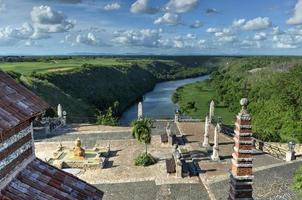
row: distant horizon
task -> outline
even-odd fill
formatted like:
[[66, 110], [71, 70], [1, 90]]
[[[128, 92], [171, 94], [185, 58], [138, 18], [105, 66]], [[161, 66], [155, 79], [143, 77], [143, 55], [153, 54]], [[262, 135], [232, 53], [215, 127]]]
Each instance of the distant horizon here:
[[0, 53], [0, 57], [43, 57], [60, 56], [64, 57], [75, 56], [86, 56], [115, 57], [128, 57], [126, 56], [133, 57], [137, 56], [140, 57], [144, 57], [148, 56], [153, 57], [184, 57], [189, 56], [196, 57], [200, 56], [201, 57], [251, 57], [260, 57], [264, 56], [275, 57], [301, 57], [302, 55], [288, 55], [274, 54], [276, 55], [270, 54], [253, 54], [255, 55], [249, 54], [239, 54], [235, 55], [227, 54], [200, 54], [170, 54], [172, 55], [166, 54], [92, 54], [88, 53], [78, 54], [74, 53], [76, 54], [39, 54], [41, 55], [35, 54], [19, 54], [1, 55]]

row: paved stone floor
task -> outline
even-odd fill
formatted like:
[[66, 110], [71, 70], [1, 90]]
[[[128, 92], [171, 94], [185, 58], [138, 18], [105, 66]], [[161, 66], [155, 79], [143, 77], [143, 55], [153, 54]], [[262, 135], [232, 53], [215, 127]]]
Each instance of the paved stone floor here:
[[[209, 182], [215, 181], [217, 178], [222, 177], [228, 176], [229, 171], [231, 166], [231, 160], [233, 151], [233, 147], [234, 143], [232, 138], [223, 134], [219, 134], [219, 152], [221, 161], [217, 162], [212, 161], [210, 158], [212, 151], [212, 147], [210, 148], [207, 150], [204, 148], [202, 146], [204, 131], [204, 123], [193, 123], [187, 122], [185, 123], [179, 123], [178, 126], [180, 130], [186, 137], [188, 141], [187, 148], [193, 150], [199, 149], [199, 150], [196, 156], [200, 168], [203, 173], [202, 174], [203, 179]], [[284, 163], [282, 161], [262, 152], [255, 151], [253, 156], [254, 158], [253, 162], [254, 166], [254, 169], [264, 166], [279, 163]], [[210, 127], [209, 141], [212, 146], [214, 139], [214, 127]]]
[[154, 181], [145, 181], [143, 182], [139, 182], [112, 184], [102, 184], [96, 185], [98, 188], [105, 192], [104, 200], [208, 200], [209, 198], [206, 189], [200, 184], [172, 184], [156, 185]]
[[[34, 136], [36, 142], [53, 142], [70, 141], [74, 141], [78, 138], [86, 138], [82, 140], [83, 145], [89, 148], [96, 146], [96, 141], [103, 140], [126, 140], [133, 139], [131, 133], [131, 128], [127, 127], [119, 127], [101, 126], [82, 124], [84, 125], [79, 125], [73, 124], [75, 125], [70, 125], [63, 129], [58, 130], [53, 133], [46, 135], [43, 130], [39, 131], [35, 131]], [[168, 121], [158, 121], [154, 123], [152, 129], [152, 135], [160, 135], [164, 133], [167, 125]], [[171, 129], [175, 134], [179, 134], [179, 132], [175, 124], [176, 123], [171, 123]]]
[[[72, 131], [68, 130], [45, 137], [42, 133], [35, 134], [35, 139], [36, 153], [39, 158], [44, 159], [50, 158], [60, 142], [67, 147], [72, 148], [74, 141], [77, 137], [81, 138], [84, 146], [88, 148], [96, 145], [105, 146], [110, 143], [113, 154], [109, 159], [109, 164], [105, 169], [87, 170], [81, 170], [77, 176], [105, 191], [105, 199], [113, 200], [141, 199], [145, 200], [152, 199], [179, 200], [186, 199], [209, 199], [207, 191], [218, 199], [226, 199], [229, 190], [228, 173], [231, 166], [231, 155], [234, 143], [232, 138], [223, 134], [219, 134], [219, 143], [221, 162], [214, 162], [210, 160], [211, 148], [207, 149], [202, 147], [204, 128], [204, 123], [196, 123], [184, 122], [176, 124], [172, 123], [172, 131], [178, 135], [182, 134], [187, 142], [186, 144], [180, 147], [188, 152], [198, 165], [200, 174], [199, 177], [183, 178], [177, 178], [174, 176], [168, 176], [165, 167], [165, 159], [171, 157], [172, 148], [170, 146], [161, 144], [159, 135], [165, 132], [167, 121], [155, 122], [152, 131], [152, 143], [147, 147], [150, 153], [160, 160], [157, 164], [147, 167], [137, 167], [133, 165], [133, 160], [139, 153], [144, 151], [144, 145], [140, 144], [131, 137], [131, 130], [127, 127], [117, 128], [107, 127], [91, 127], [87, 126], [73, 127]], [[286, 163], [271, 156], [260, 152], [255, 151], [254, 156], [255, 191], [254, 194], [255, 199], [282, 200], [289, 199], [298, 200], [290, 186], [294, 172], [302, 162]], [[210, 143], [213, 145], [214, 128], [210, 127]]]
[[[254, 190], [253, 195], [255, 200], [299, 200], [296, 194], [292, 191], [291, 186], [293, 175], [296, 169], [302, 165], [302, 161], [284, 165], [263, 170], [255, 172], [254, 177], [255, 175], [253, 188]], [[221, 181], [211, 184], [210, 185], [210, 189], [214, 194], [217, 200], [223, 200], [227, 199], [229, 188], [229, 179]]]

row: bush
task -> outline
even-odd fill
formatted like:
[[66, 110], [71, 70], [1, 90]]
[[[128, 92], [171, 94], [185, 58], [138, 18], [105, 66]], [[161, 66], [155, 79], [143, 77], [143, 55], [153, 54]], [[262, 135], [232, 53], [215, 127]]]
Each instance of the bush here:
[[134, 161], [135, 161], [135, 165], [138, 166], [147, 166], [155, 164], [157, 161], [151, 154], [147, 153], [142, 153], [136, 157]]
[[295, 173], [292, 186], [294, 190], [298, 193], [301, 198], [302, 196], [302, 167], [300, 167]]
[[118, 124], [118, 118], [114, 116], [113, 115], [112, 107], [110, 107], [104, 112], [106, 113], [101, 113], [97, 116], [97, 120], [96, 124], [101, 125], [113, 126], [117, 126]]

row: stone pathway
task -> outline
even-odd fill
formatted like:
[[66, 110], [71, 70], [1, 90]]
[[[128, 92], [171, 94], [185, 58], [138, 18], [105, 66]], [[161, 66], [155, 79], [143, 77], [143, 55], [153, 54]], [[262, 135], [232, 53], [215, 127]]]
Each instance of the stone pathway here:
[[[229, 172], [231, 165], [231, 155], [233, 151], [233, 139], [228, 136], [221, 134], [219, 136], [219, 145], [221, 160], [220, 162], [214, 162], [209, 159], [211, 152], [201, 147], [203, 141], [204, 127], [204, 123], [191, 123], [188, 122], [184, 123], [179, 123], [178, 126], [181, 132], [185, 135], [188, 140], [187, 148], [192, 149], [199, 149], [200, 158], [196, 159], [202, 172], [199, 176], [208, 190], [209, 195], [212, 195], [212, 199], [221, 200], [227, 199], [229, 191]], [[295, 171], [302, 163], [302, 161], [296, 161], [292, 163], [287, 163], [271, 156], [255, 150], [253, 163], [254, 167], [255, 182], [254, 187], [254, 198], [258, 200], [290, 200], [297, 200], [299, 199], [296, 194], [292, 191], [291, 186], [293, 175]], [[209, 140], [212, 146], [213, 144], [214, 127], [211, 127]]]
[[98, 188], [105, 192], [104, 200], [209, 200], [207, 192], [204, 187], [199, 184], [176, 184], [160, 185], [156, 185], [154, 181], [147, 181], [143, 182], [128, 183], [110, 184], [102, 184], [96, 185]]

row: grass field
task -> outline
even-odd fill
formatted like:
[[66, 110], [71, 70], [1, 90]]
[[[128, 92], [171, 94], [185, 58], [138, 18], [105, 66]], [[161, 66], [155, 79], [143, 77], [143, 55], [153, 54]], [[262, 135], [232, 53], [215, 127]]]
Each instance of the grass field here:
[[7, 71], [13, 71], [18, 72], [22, 74], [27, 75], [33, 72], [41, 73], [54, 72], [68, 71], [79, 67], [84, 64], [90, 64], [102, 66], [106, 67], [107, 66], [116, 66], [121, 65], [126, 66], [132, 63], [136, 63], [145, 64], [152, 62], [148, 59], [141, 59], [137, 60], [133, 59], [113, 58], [73, 58], [71, 59], [56, 59], [40, 61], [26, 62], [4, 62], [0, 63], [0, 69]]
[[[188, 115], [194, 118], [199, 118], [204, 119], [206, 115], [209, 111], [209, 105], [211, 101], [214, 97], [214, 90], [210, 88], [207, 82], [196, 82], [198, 83], [189, 84], [182, 87], [178, 88], [174, 96], [178, 96], [177, 98], [177, 102], [180, 107], [181, 111], [185, 112]], [[233, 119], [235, 115], [234, 113], [229, 112], [227, 108], [216, 104], [215, 109], [215, 116], [218, 117], [222, 117], [223, 122], [227, 124], [233, 124]]]

